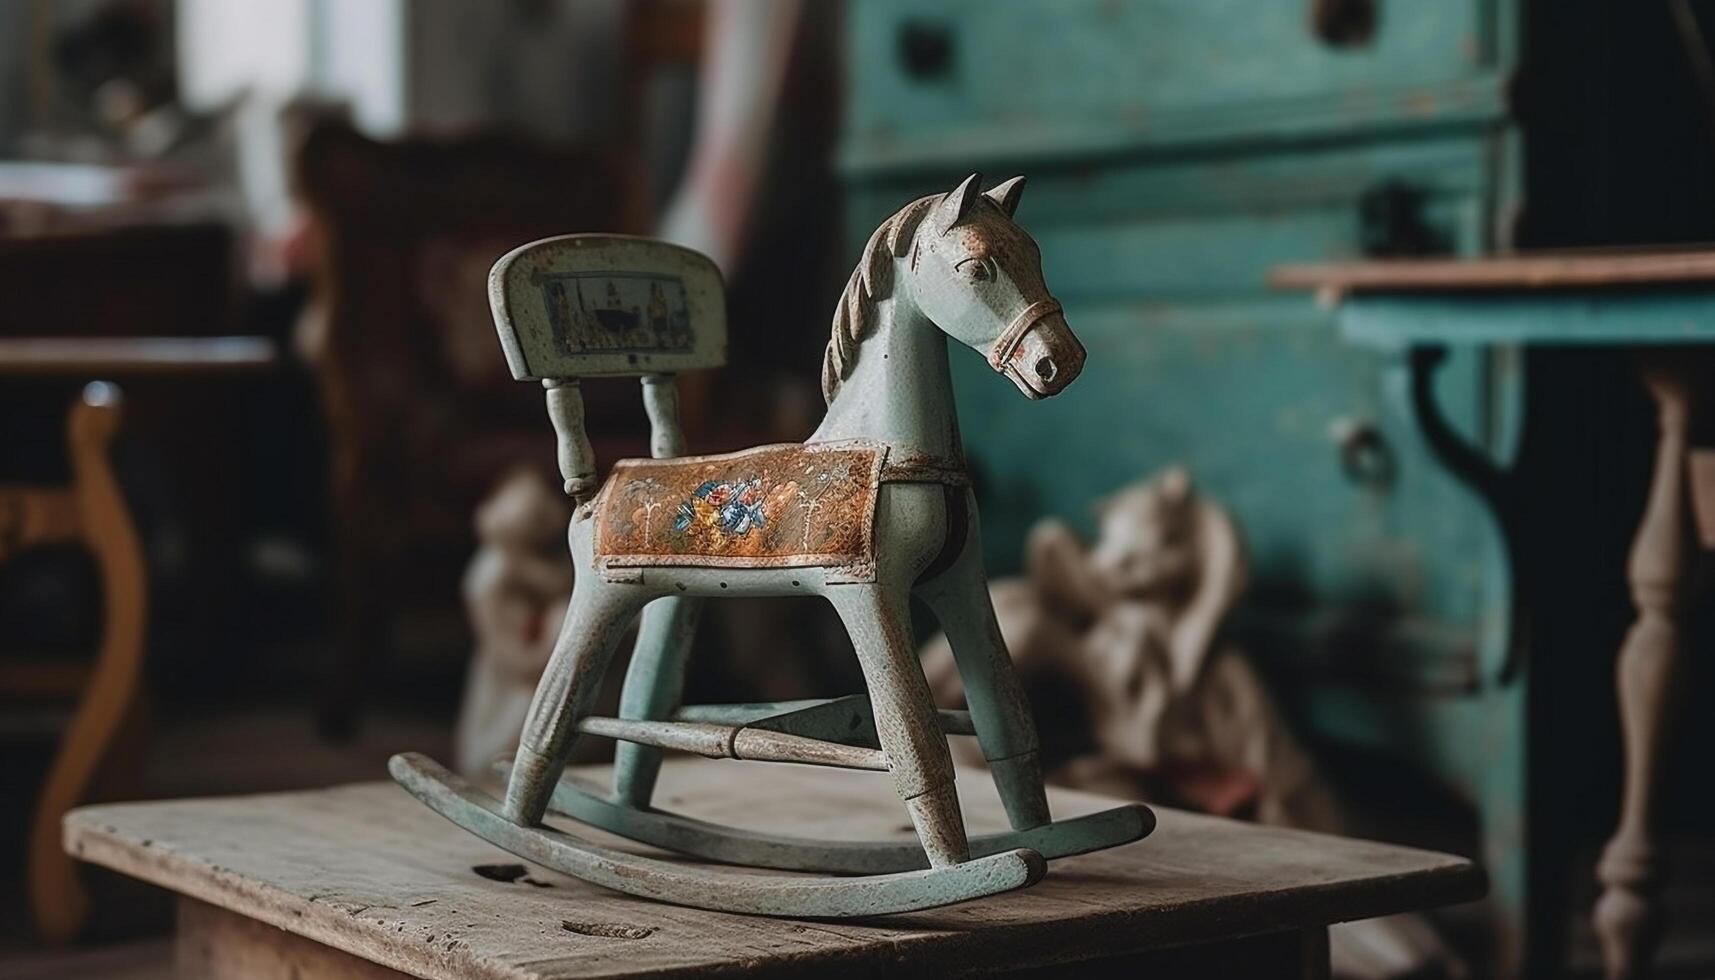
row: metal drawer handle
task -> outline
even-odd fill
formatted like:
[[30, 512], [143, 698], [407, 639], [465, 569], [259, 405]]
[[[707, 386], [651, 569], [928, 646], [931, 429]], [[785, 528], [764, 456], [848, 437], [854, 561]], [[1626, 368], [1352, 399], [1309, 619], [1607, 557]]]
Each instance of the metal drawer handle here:
[[1397, 462], [1395, 454], [1382, 432], [1373, 422], [1341, 416], [1330, 424], [1330, 436], [1337, 445], [1342, 472], [1353, 484], [1383, 491], [1393, 485], [1397, 471]]

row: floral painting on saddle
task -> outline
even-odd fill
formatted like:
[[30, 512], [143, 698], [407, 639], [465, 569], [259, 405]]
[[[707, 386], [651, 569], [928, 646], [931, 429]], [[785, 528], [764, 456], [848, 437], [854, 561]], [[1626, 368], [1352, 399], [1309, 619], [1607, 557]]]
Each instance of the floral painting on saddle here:
[[876, 448], [858, 443], [771, 445], [731, 455], [620, 461], [596, 505], [599, 525], [595, 556], [609, 566], [664, 564], [772, 567], [866, 565], [872, 561], [871, 535], [876, 491], [883, 454]]

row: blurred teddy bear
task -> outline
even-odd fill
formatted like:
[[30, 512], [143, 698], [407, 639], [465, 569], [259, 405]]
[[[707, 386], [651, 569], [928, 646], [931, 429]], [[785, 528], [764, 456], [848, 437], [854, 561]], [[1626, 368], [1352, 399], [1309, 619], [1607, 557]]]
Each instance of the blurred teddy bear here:
[[[1337, 796], [1289, 729], [1262, 681], [1241, 651], [1219, 641], [1220, 626], [1243, 590], [1248, 569], [1236, 526], [1225, 510], [1196, 494], [1188, 471], [1175, 467], [1122, 490], [1098, 506], [1098, 541], [1088, 548], [1068, 525], [1051, 517], [1036, 524], [1026, 544], [1026, 577], [990, 583], [996, 615], [1010, 654], [1039, 714], [1039, 725], [1051, 781], [1122, 798], [1170, 797], [1208, 812], [1229, 815], [1251, 812], [1263, 823], [1341, 834], [1349, 823]], [[1343, 924], [1330, 931], [1334, 975], [1342, 977], [1461, 977], [1466, 971], [1422, 915], [1403, 915]], [[923, 649], [923, 665], [937, 698], [943, 705], [963, 702], [961, 681], [944, 635], [936, 634]], [[970, 739], [953, 744], [965, 764], [982, 765], [981, 752]]]
[[[1069, 692], [1088, 729], [1077, 740], [1047, 731], [1044, 742], [1074, 745], [1053, 775], [1060, 782], [1128, 797], [1158, 795], [1150, 790], [1165, 786], [1173, 796], [1210, 812], [1232, 814], [1253, 809], [1262, 822], [1338, 832], [1343, 826], [1339, 808], [1244, 655], [1216, 641], [1219, 627], [1246, 584], [1246, 565], [1236, 528], [1224, 509], [1196, 495], [1188, 471], [1175, 467], [1148, 481], [1126, 488], [1099, 505], [1099, 533], [1094, 547], [1087, 547], [1067, 524], [1051, 518], [1036, 524], [1026, 544], [1026, 578], [995, 581], [991, 590], [1003, 636], [1026, 686]], [[944, 637], [937, 635], [924, 651], [925, 668], [939, 699], [962, 699], [959, 677]]]

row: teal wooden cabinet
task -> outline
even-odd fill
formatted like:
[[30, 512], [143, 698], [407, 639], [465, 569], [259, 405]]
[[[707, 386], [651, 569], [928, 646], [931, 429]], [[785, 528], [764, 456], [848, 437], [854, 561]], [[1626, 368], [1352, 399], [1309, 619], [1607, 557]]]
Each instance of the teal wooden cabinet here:
[[[1278, 677], [1297, 715], [1316, 736], [1355, 744], [1419, 766], [1477, 814], [1504, 962], [1517, 962], [1526, 936], [1525, 677], [1508, 659], [1512, 620], [1505, 542], [1479, 500], [1438, 468], [1399, 404], [1388, 355], [1342, 343], [1330, 312], [1267, 287], [1268, 270], [1281, 263], [1392, 252], [1480, 253], [1503, 245], [1520, 197], [1519, 137], [1504, 100], [1520, 13], [1511, 0], [1381, 4], [1367, 40], [1336, 44], [1318, 35], [1307, 4], [1201, 0], [943, 3], [868, 0], [848, 5], [848, 107], [841, 153], [854, 255], [868, 229], [910, 196], [937, 191], [971, 170], [1031, 179], [1018, 216], [1041, 243], [1046, 278], [1090, 352], [1075, 398], [1021, 406], [978, 359], [954, 358], [967, 451], [979, 482], [991, 570], [1015, 571], [1026, 529], [1046, 513], [1085, 523], [1100, 497], [1173, 462], [1188, 464], [1202, 487], [1233, 510], [1257, 571], [1236, 627], [1244, 644]], [[1455, 352], [1436, 380], [1442, 412], [1464, 437], [1503, 458], [1511, 451], [1513, 363], [1506, 352]]]
[[[1667, 923], [1660, 888], [1673, 863], [1662, 830], [1676, 720], [1696, 683], [1684, 667], [1695, 644], [1696, 611], [1707, 604], [1699, 565], [1715, 544], [1715, 436], [1706, 394], [1715, 375], [1715, 253], [1707, 251], [1587, 253], [1465, 261], [1434, 260], [1284, 268], [1273, 278], [1283, 286], [1311, 287], [1340, 297], [1341, 330], [1352, 342], [1393, 352], [1410, 409], [1443, 464], [1488, 503], [1505, 532], [1523, 578], [1536, 581], [1516, 603], [1525, 617], [1543, 626], [1544, 650], [1556, 648], [1553, 625], [1569, 618], [1567, 590], [1543, 586], [1545, 564], [1566, 564], [1566, 550], [1590, 551], [1583, 536], [1557, 521], [1547, 499], [1568, 491], [1521, 459], [1509, 466], [1466, 444], [1443, 426], [1429, 381], [1444, 350], [1508, 344], [1535, 352], [1556, 348], [1607, 348], [1636, 370], [1656, 409], [1657, 431], [1652, 461], [1636, 469], [1650, 473], [1647, 503], [1637, 510], [1621, 504], [1618, 520], [1639, 522], [1626, 560], [1592, 575], [1628, 579], [1637, 615], [1618, 652], [1615, 684], [1625, 745], [1624, 792], [1615, 828], [1595, 868], [1604, 889], [1591, 918], [1609, 976], [1647, 977]], [[1575, 658], [1545, 658], [1536, 663], [1539, 684], [1575, 666]], [[1558, 421], [1552, 414], [1536, 413], [1527, 426], [1531, 434]], [[1602, 517], [1585, 509], [1576, 516], [1586, 525]], [[1674, 923], [1692, 933], [1699, 922]]]
[[1510, 1], [1452, 0], [1430, 4], [1351, 0], [1334, 5], [1371, 11], [1369, 30], [1331, 40], [1320, 37], [1308, 3], [1237, 0], [1144, 0], [1127, 3], [1087, 0], [1058, 3], [883, 0], [852, 5], [849, 34], [853, 55], [848, 118], [848, 159], [859, 166], [892, 167], [908, 160], [931, 166], [953, 154], [1024, 154], [1040, 159], [1101, 149], [1129, 152], [1142, 146], [1200, 145], [1219, 138], [1281, 137], [1313, 128], [1341, 130], [1366, 122], [1388, 126], [1492, 118], [1500, 112], [1502, 78], [1515, 15]]
[[[1182, 462], [1241, 522], [1257, 573], [1234, 630], [1272, 675], [1309, 733], [1411, 765], [1469, 805], [1490, 879], [1496, 972], [1552, 974], [1565, 946], [1569, 812], [1592, 809], [1572, 784], [1549, 785], [1558, 741], [1587, 719], [1558, 717], [1568, 682], [1531, 669], [1527, 638], [1549, 636], [1558, 669], [1577, 652], [1605, 683], [1617, 635], [1522, 621], [1517, 547], [1474, 492], [1440, 468], [1409, 407], [1430, 394], [1453, 435], [1504, 467], [1517, 457], [1526, 415], [1542, 444], [1578, 442], [1581, 367], [1505, 344], [1453, 347], [1425, 391], [1414, 390], [1403, 352], [1341, 343], [1331, 312], [1265, 284], [1273, 265], [1386, 255], [1483, 254], [1523, 247], [1710, 240], [1715, 234], [1715, 145], [1687, 51], [1702, 44], [1663, 5], [1521, 0], [1060, 0], [858, 0], [846, 6], [847, 96], [840, 155], [853, 257], [870, 227], [912, 195], [940, 191], [972, 170], [1031, 178], [1018, 216], [1042, 244], [1045, 275], [1091, 354], [1075, 395], [1031, 410], [997, 387], [977, 359], [954, 358], [964, 434], [982, 498], [988, 560], [997, 574], [1016, 569], [1025, 529], [1045, 513], [1082, 521], [1101, 495], [1172, 462]], [[1596, 452], [1579, 472], [1599, 475], [1606, 460]]]

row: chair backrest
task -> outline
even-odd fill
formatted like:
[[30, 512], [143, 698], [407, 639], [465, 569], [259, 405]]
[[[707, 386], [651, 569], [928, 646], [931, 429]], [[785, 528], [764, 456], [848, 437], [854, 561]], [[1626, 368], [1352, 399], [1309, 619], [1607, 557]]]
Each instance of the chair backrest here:
[[723, 366], [726, 360], [727, 332], [724, 283], [714, 262], [698, 252], [658, 240], [625, 235], [593, 234], [549, 238], [514, 249], [497, 261], [489, 276], [489, 300], [502, 347], [514, 379], [542, 381], [547, 390], [549, 413], [557, 432], [560, 468], [568, 496], [584, 498], [595, 490], [595, 462], [584, 430], [580, 378], [641, 376], [645, 406], [652, 425], [652, 454], [658, 458], [683, 454], [673, 376], [680, 371]]

